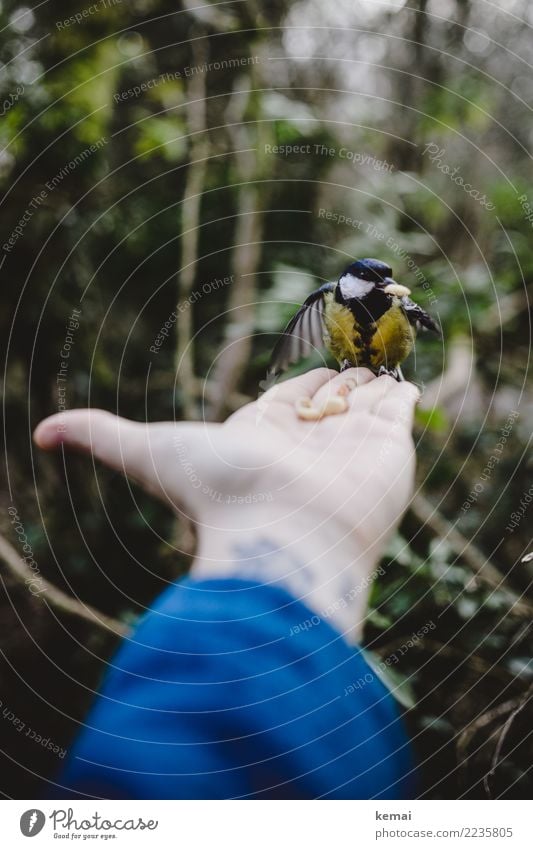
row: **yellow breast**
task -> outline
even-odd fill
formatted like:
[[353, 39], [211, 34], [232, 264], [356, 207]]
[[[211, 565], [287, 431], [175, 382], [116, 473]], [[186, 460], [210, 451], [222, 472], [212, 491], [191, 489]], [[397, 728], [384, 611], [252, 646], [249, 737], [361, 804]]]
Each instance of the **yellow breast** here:
[[333, 293], [327, 293], [324, 298], [325, 302], [324, 321], [326, 329], [326, 335], [325, 342], [326, 346], [339, 363], [347, 360], [355, 365], [364, 365], [364, 347], [353, 314], [344, 306], [335, 301]]
[[391, 307], [375, 324], [368, 327], [360, 327], [349, 309], [335, 301], [333, 293], [326, 293], [325, 298], [325, 312], [324, 316], [326, 331], [325, 344], [340, 364], [346, 359], [355, 365], [370, 367], [377, 370], [382, 364], [389, 369], [396, 368], [409, 354], [414, 346], [415, 333], [400, 306], [399, 300], [395, 298]]
[[402, 363], [411, 352], [413, 348], [415, 339], [415, 332], [397, 301], [375, 324], [375, 330], [370, 342], [370, 359], [372, 366], [377, 367], [383, 365], [391, 369]]

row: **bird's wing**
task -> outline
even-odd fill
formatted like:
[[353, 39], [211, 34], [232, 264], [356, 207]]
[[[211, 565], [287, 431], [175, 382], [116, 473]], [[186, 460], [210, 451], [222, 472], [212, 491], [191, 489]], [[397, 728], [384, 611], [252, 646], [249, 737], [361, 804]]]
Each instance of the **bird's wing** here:
[[431, 316], [417, 304], [408, 297], [403, 297], [401, 300], [401, 307], [409, 322], [413, 326], [418, 330], [422, 328], [433, 331], [440, 336], [441, 332], [440, 328]]
[[282, 372], [290, 365], [309, 355], [318, 348], [323, 347], [324, 323], [324, 295], [335, 290], [335, 284], [328, 282], [312, 293], [308, 297], [286, 327], [275, 346], [271, 356], [269, 371], [277, 374]]

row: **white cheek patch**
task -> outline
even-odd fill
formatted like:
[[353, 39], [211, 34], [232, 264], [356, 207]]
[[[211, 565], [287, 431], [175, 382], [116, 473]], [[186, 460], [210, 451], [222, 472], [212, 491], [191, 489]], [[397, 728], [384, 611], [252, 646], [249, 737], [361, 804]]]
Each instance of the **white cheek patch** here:
[[343, 297], [347, 300], [353, 298], [362, 298], [374, 288], [375, 284], [370, 281], [366, 281], [351, 274], [347, 274], [340, 277], [339, 284]]

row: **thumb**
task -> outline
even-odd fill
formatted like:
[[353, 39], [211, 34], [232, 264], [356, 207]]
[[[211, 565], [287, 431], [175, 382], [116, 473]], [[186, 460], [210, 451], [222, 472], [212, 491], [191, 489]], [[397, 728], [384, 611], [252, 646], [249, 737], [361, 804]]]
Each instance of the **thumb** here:
[[41, 422], [34, 432], [33, 438], [39, 448], [49, 451], [56, 450], [62, 445], [69, 449], [93, 455], [107, 466], [134, 477], [143, 482], [146, 472], [142, 448], [147, 442], [148, 425], [130, 421], [99, 409], [77, 409], [51, 416]]
[[34, 431], [34, 440], [38, 447], [50, 451], [58, 449], [61, 444], [69, 449], [92, 455], [106, 465], [132, 478], [148, 492], [168, 504], [172, 509], [179, 511], [185, 503], [194, 513], [198, 494], [191, 489], [190, 482], [183, 470], [174, 444], [176, 436], [180, 435], [180, 444], [185, 440], [194, 456], [198, 439], [197, 424], [160, 422], [154, 423], [137, 423], [98, 409], [78, 409], [54, 415], [42, 421]]

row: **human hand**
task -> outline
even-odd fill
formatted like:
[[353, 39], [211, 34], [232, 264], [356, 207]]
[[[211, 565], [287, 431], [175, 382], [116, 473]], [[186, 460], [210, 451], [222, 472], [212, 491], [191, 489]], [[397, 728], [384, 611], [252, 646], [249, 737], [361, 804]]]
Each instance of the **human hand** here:
[[[294, 593], [316, 609], [348, 596], [350, 602], [331, 615], [343, 632], [351, 629], [364, 611], [367, 584], [352, 598], [354, 587], [361, 586], [375, 566], [408, 503], [413, 481], [414, 450], [410, 433], [417, 390], [410, 383], [399, 383], [388, 377], [375, 378], [367, 369], [351, 369], [341, 373], [321, 368], [270, 388], [259, 400], [242, 408], [223, 424], [199, 423], [133, 423], [99, 410], [75, 410], [45, 419], [35, 431], [35, 442], [49, 451], [64, 443], [66, 447], [90, 453], [106, 464], [125, 473], [150, 492], [192, 518], [198, 528], [199, 550], [193, 571], [199, 576], [240, 575], [285, 582]], [[348, 412], [313, 422], [300, 421], [293, 405], [301, 396], [311, 396], [316, 407], [348, 383], [358, 386], [348, 394]]]

